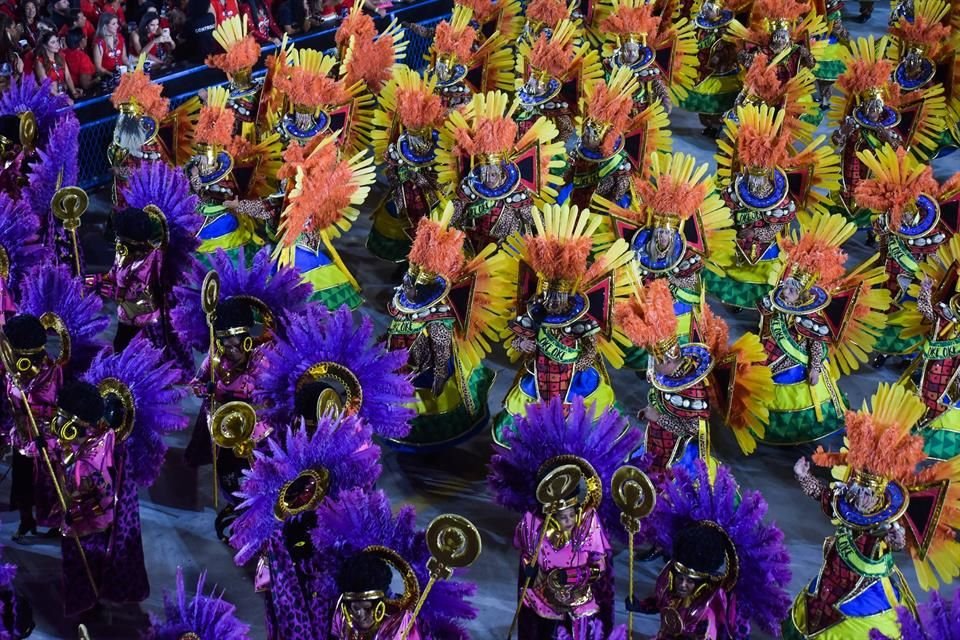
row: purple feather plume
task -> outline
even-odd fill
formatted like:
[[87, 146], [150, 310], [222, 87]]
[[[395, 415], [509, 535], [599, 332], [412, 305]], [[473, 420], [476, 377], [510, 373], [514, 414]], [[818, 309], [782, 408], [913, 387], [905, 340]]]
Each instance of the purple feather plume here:
[[604, 498], [598, 511], [608, 535], [618, 532], [624, 535], [617, 507], [606, 494], [614, 473], [637, 447], [641, 439], [639, 431], [630, 427], [628, 421], [614, 409], [607, 409], [597, 418], [592, 407], [588, 409], [581, 398], [574, 399], [565, 415], [562, 399], [556, 398], [550, 402], [528, 405], [526, 417], [518, 418], [515, 431], [509, 433], [506, 440], [507, 451], [497, 447], [489, 466], [488, 481], [498, 504], [521, 513], [541, 510], [535, 494], [540, 468], [548, 460], [561, 455], [576, 455], [588, 461], [598, 473], [604, 488]]
[[167, 448], [164, 438], [165, 434], [186, 429], [190, 418], [180, 409], [180, 404], [186, 393], [183, 387], [175, 386], [180, 373], [171, 361], [165, 361], [163, 351], [155, 347], [144, 336], [138, 336], [119, 354], [110, 354], [106, 351], [98, 355], [83, 378], [94, 385], [107, 378], [114, 378], [127, 385], [133, 397], [135, 409], [135, 424], [132, 432], [123, 444], [126, 455], [125, 471], [139, 487], [148, 487], [154, 482], [164, 461]]
[[243, 565], [256, 555], [274, 532], [278, 531], [283, 524], [275, 515], [274, 508], [284, 483], [294, 480], [303, 470], [325, 468], [331, 477], [327, 496], [336, 497], [340, 492], [354, 488], [371, 488], [381, 474], [379, 446], [372, 444], [370, 427], [356, 416], [340, 416], [322, 415], [312, 433], [302, 427], [297, 430], [288, 430], [283, 438], [276, 436], [267, 439], [269, 451], [255, 450], [253, 464], [249, 470], [245, 470], [237, 495], [243, 502], [236, 508], [241, 514], [232, 526], [231, 545], [238, 550], [234, 561], [239, 565]]
[[[331, 620], [339, 594], [336, 582], [336, 576], [344, 562], [368, 546], [379, 545], [392, 549], [411, 565], [422, 589], [430, 577], [426, 568], [430, 555], [426, 545], [424, 532], [416, 529], [414, 507], [406, 504], [394, 515], [387, 495], [382, 491], [367, 492], [362, 489], [354, 489], [340, 494], [338, 498], [325, 501], [317, 510], [317, 521], [323, 524], [313, 530], [312, 537], [315, 553], [320, 597], [316, 604], [325, 610], [321, 620]], [[423, 638], [435, 640], [466, 640], [469, 636], [461, 621], [476, 618], [476, 610], [467, 600], [476, 590], [475, 584], [452, 579], [436, 582], [418, 618], [418, 627]]]
[[408, 355], [405, 350], [389, 352], [375, 340], [373, 324], [366, 316], [357, 324], [351, 311], [345, 306], [331, 313], [318, 304], [314, 304], [302, 315], [294, 319], [288, 328], [286, 339], [277, 339], [265, 353], [265, 362], [259, 374], [253, 400], [264, 407], [264, 417], [273, 424], [290, 424], [294, 418], [294, 400], [297, 383], [310, 367], [321, 362], [333, 362], [348, 368], [359, 381], [363, 394], [359, 417], [369, 424], [376, 434], [388, 438], [399, 438], [408, 435], [415, 411], [407, 405], [413, 401], [413, 387], [408, 377], [397, 372], [407, 364]]
[[739, 500], [737, 483], [728, 469], [719, 467], [712, 487], [706, 465], [698, 460], [694, 476], [682, 468], [674, 467], [674, 478], [662, 486], [655, 510], [642, 526], [652, 532], [658, 547], [669, 552], [673, 547], [673, 540], [678, 532], [699, 521], [712, 521], [724, 530], [736, 548], [740, 563], [738, 580], [734, 588], [737, 628], [746, 638], [752, 622], [768, 633], [777, 634], [782, 620], [787, 616], [791, 601], [786, 589], [791, 577], [789, 553], [786, 548], [782, 531], [776, 525], [763, 522], [769, 507], [759, 491], [744, 491]]
[[[592, 620], [588, 624], [585, 635], [579, 640], [627, 640], [627, 629], [625, 625], [621, 625], [613, 629], [609, 635], [605, 634], [603, 630], [603, 626], [601, 620]], [[565, 628], [560, 627], [552, 640], [574, 640], [571, 634]]]
[[13, 82], [0, 96], [0, 115], [18, 115], [28, 111], [32, 112], [36, 120], [40, 145], [44, 145], [51, 129], [55, 124], [59, 116], [70, 112], [70, 105], [65, 95], [54, 95], [51, 90], [49, 79], [45, 78], [41, 83], [37, 83], [32, 73], [27, 73], [22, 76], [19, 81]]
[[164, 593], [164, 615], [163, 619], [151, 614], [151, 627], [145, 636], [146, 640], [178, 640], [188, 633], [196, 634], [200, 640], [249, 640], [250, 627], [235, 616], [236, 606], [223, 600], [222, 593], [217, 596], [215, 587], [208, 596], [204, 592], [206, 572], [201, 573], [198, 579], [195, 595], [188, 600], [182, 567], [177, 568], [177, 588], [174, 594]]
[[54, 196], [59, 188], [76, 185], [78, 180], [79, 123], [73, 112], [66, 112], [55, 124], [50, 134], [47, 144], [37, 149], [38, 159], [32, 166], [28, 184], [23, 193], [31, 208], [41, 221], [41, 238], [45, 245], [53, 249], [55, 241], [70, 243], [62, 224], [54, 217], [51, 205]]
[[[903, 640], [955, 640], [960, 637], [960, 590], [954, 590], [952, 600], [945, 599], [939, 592], [931, 592], [929, 602], [918, 605], [918, 616], [915, 618], [912, 612], [906, 607], [899, 607], [897, 612]], [[875, 629], [870, 632], [870, 640], [892, 640], [888, 637]]]
[[55, 313], [64, 323], [71, 338], [71, 354], [67, 370], [79, 373], [86, 369], [96, 354], [107, 345], [100, 335], [109, 325], [109, 320], [102, 312], [102, 301], [97, 295], [84, 296], [83, 283], [79, 278], [73, 277], [68, 267], [57, 267], [40, 265], [25, 279], [19, 313], [27, 313], [38, 317], [47, 312]]
[[0, 244], [9, 259], [9, 273], [6, 285], [9, 293], [18, 292], [27, 272], [44, 260], [44, 249], [40, 241], [39, 232], [40, 224], [38, 219], [23, 200], [15, 202], [6, 194], [0, 192]]
[[[264, 247], [257, 252], [248, 267], [245, 253], [242, 247], [235, 261], [221, 249], [208, 256], [212, 270], [216, 271], [220, 278], [220, 300], [236, 296], [252, 297], [261, 301], [274, 314], [276, 334], [282, 337], [293, 317], [305, 311], [312, 290], [309, 284], [303, 282], [300, 273], [292, 268], [282, 268], [276, 271], [270, 256], [270, 248]], [[209, 331], [201, 305], [201, 289], [203, 280], [208, 270], [198, 264], [174, 290], [176, 302], [171, 314], [173, 325], [184, 344], [197, 351], [206, 352], [209, 347]]]

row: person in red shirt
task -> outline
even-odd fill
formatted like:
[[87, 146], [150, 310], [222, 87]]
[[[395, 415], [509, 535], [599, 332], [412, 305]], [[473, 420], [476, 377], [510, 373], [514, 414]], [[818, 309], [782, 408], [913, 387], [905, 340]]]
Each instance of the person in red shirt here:
[[104, 13], [111, 13], [117, 17], [121, 28], [125, 27], [127, 23], [123, 7], [120, 0], [105, 0], [101, 6], [101, 15]]
[[131, 33], [130, 38], [133, 55], [138, 56], [146, 52], [148, 61], [156, 65], [167, 65], [173, 62], [172, 53], [176, 45], [169, 33], [169, 28], [165, 33], [161, 27], [161, 16], [154, 10], [145, 14], [141, 20], [138, 30]]
[[20, 23], [23, 31], [22, 36], [28, 43], [31, 48], [36, 46], [40, 32], [37, 3], [33, 0], [25, 0], [21, 5], [21, 18]]
[[88, 22], [92, 25], [98, 22], [101, 11], [100, 6], [92, 0], [80, 0], [79, 7], [86, 17]]
[[92, 61], [86, 52], [88, 39], [80, 28], [73, 28], [66, 34], [66, 48], [60, 52], [75, 84], [84, 91], [90, 90], [95, 81], [96, 69]]
[[260, 45], [271, 43], [280, 46], [282, 34], [271, 14], [266, 0], [240, 0], [240, 11], [247, 17], [247, 21], [250, 26], [250, 32]]
[[210, 4], [214, 14], [217, 25], [230, 18], [239, 15], [240, 11], [237, 0], [211, 0]]
[[59, 35], [53, 32], [46, 32], [41, 35], [35, 52], [34, 63], [34, 71], [37, 81], [41, 83], [44, 78], [51, 80], [51, 91], [55, 94], [66, 94], [71, 101], [80, 95], [73, 83], [72, 77], [60, 52], [61, 46]]
[[97, 73], [112, 76], [117, 68], [122, 65], [126, 65], [127, 57], [127, 51], [124, 37], [119, 31], [119, 22], [117, 16], [108, 12], [106, 6], [99, 20], [96, 36], [93, 45], [93, 60]]
[[94, 27], [87, 18], [85, 14], [79, 9], [73, 9], [71, 12], [72, 21], [70, 25], [66, 26], [60, 30], [60, 36], [64, 38], [67, 36], [68, 32], [75, 28], [79, 28], [88, 41], [92, 40], [95, 35], [96, 31]]

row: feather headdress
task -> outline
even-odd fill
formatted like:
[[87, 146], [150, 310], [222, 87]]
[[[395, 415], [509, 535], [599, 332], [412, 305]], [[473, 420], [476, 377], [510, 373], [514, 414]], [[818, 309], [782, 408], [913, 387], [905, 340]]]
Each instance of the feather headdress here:
[[944, 23], [944, 19], [950, 11], [950, 4], [942, 0], [917, 0], [914, 4], [914, 12], [913, 19], [900, 18], [890, 29], [890, 34], [898, 43], [901, 57], [911, 48], [919, 49], [928, 59], [937, 60], [941, 53], [952, 50], [953, 39], [950, 26]]
[[408, 434], [415, 412], [405, 405], [413, 401], [413, 387], [409, 380], [399, 372], [407, 363], [408, 355], [405, 350], [388, 351], [375, 340], [373, 323], [365, 316], [358, 325], [349, 309], [345, 307], [331, 313], [315, 303], [303, 314], [293, 319], [288, 328], [286, 337], [278, 339], [266, 353], [264, 367], [258, 373], [254, 401], [265, 406], [263, 416], [275, 425], [292, 424], [295, 412], [294, 400], [297, 389], [312, 375], [311, 371], [333, 366], [352, 379], [341, 381], [354, 388], [356, 404], [344, 409], [355, 414], [379, 435], [389, 438], [399, 438]]
[[173, 595], [165, 591], [163, 597], [163, 618], [150, 614], [151, 626], [146, 636], [147, 640], [180, 640], [185, 637], [195, 637], [199, 640], [249, 640], [250, 627], [235, 617], [236, 607], [222, 599], [222, 593], [217, 596], [215, 587], [208, 596], [204, 591], [206, 572], [201, 572], [198, 578], [195, 594], [188, 600], [182, 566], [178, 567], [176, 577], [176, 591]]
[[601, 31], [614, 34], [623, 39], [629, 36], [637, 36], [649, 41], [648, 46], [652, 46], [657, 37], [661, 22], [661, 17], [654, 15], [655, 5], [644, 0], [614, 0], [612, 12], [600, 22]]
[[680, 153], [668, 155], [664, 154], [655, 154], [651, 179], [647, 180], [636, 179], [634, 183], [641, 204], [649, 209], [652, 216], [663, 216], [687, 220], [702, 207], [710, 190], [710, 180], [704, 180], [709, 166], [705, 163], [697, 166], [695, 157]]
[[278, 505], [285, 487], [304, 472], [313, 472], [321, 476], [326, 486], [317, 486], [322, 492], [319, 499], [335, 498], [345, 491], [356, 488], [369, 489], [375, 484], [381, 472], [379, 447], [372, 443], [370, 426], [357, 416], [324, 414], [318, 417], [317, 425], [311, 432], [303, 427], [267, 439], [268, 451], [255, 450], [251, 469], [245, 470], [237, 495], [242, 501], [236, 510], [241, 514], [233, 524], [230, 544], [238, 550], [234, 558], [237, 565], [243, 565], [256, 556], [273, 535], [282, 528], [286, 519], [296, 518], [297, 514], [282, 516]]
[[916, 211], [916, 200], [922, 193], [935, 198], [939, 190], [939, 186], [933, 175], [933, 170], [929, 165], [920, 162], [908, 151], [902, 147], [895, 150], [889, 146], [885, 146], [874, 152], [866, 150], [858, 152], [858, 157], [871, 172], [871, 177], [858, 182], [854, 192], [854, 198], [857, 204], [882, 214], [886, 213], [888, 227], [895, 231], [899, 230], [909, 214]]
[[133, 426], [126, 439], [119, 442], [126, 454], [125, 473], [140, 488], [150, 487], [156, 479], [166, 456], [167, 445], [164, 439], [167, 434], [185, 429], [189, 419], [179, 405], [186, 395], [185, 389], [176, 385], [180, 375], [173, 362], [166, 358], [162, 350], [151, 345], [148, 339], [138, 336], [122, 352], [114, 354], [103, 352], [97, 356], [82, 378], [95, 386], [110, 381], [119, 381], [129, 392], [132, 400]]
[[[900, 607], [896, 612], [902, 635], [900, 640], [952, 640], [960, 637], [960, 590], [955, 590], [952, 599], [947, 599], [938, 592], [931, 592], [929, 602], [917, 604], [916, 612], [907, 607]], [[870, 640], [895, 640], [874, 629], [870, 633]]]
[[248, 31], [247, 18], [245, 14], [226, 19], [217, 26], [213, 33], [213, 37], [226, 53], [209, 55], [205, 61], [207, 65], [221, 70], [230, 77], [239, 72], [249, 72], [259, 60], [261, 50], [260, 46]]
[[336, 58], [312, 49], [292, 49], [287, 56], [287, 63], [280, 65], [273, 77], [273, 86], [284, 94], [293, 105], [311, 108], [322, 108], [329, 109], [349, 102], [356, 92], [349, 87], [343, 80], [336, 80], [330, 75], [337, 64]]
[[408, 259], [411, 266], [416, 266], [421, 272], [441, 277], [449, 283], [456, 281], [466, 263], [466, 258], [463, 252], [465, 237], [464, 232], [450, 226], [453, 213], [453, 204], [448, 204], [439, 217], [424, 217], [418, 223]]
[[532, 0], [526, 7], [526, 19], [544, 28], [554, 29], [563, 20], [570, 18], [572, 13], [571, 8], [562, 0]]
[[891, 81], [891, 74], [893, 70], [893, 63], [883, 58], [887, 47], [887, 37], [875, 41], [872, 35], [866, 38], [861, 37], [850, 43], [849, 47], [840, 54], [844, 58], [845, 70], [838, 78], [836, 83], [847, 95], [859, 98], [869, 91], [879, 91], [883, 93], [886, 100], [895, 104], [899, 95], [899, 85]]
[[407, 67], [402, 67], [393, 74], [396, 81], [395, 97], [397, 117], [404, 128], [415, 131], [440, 128], [446, 116], [446, 111], [439, 96], [435, 95], [436, 79], [431, 77], [425, 78]]
[[[396, 553], [412, 570], [420, 589], [424, 587], [429, 579], [427, 567], [430, 556], [423, 532], [416, 528], [416, 515], [412, 505], [406, 505], [394, 514], [386, 494], [381, 490], [367, 492], [359, 489], [342, 492], [338, 498], [325, 501], [317, 510], [317, 520], [324, 524], [312, 531], [312, 542], [322, 578], [319, 583], [317, 604], [327, 612], [320, 619], [330, 619], [340, 594], [335, 578], [347, 561], [372, 546], [385, 547]], [[475, 619], [477, 611], [468, 599], [476, 590], [475, 584], [454, 579], [435, 582], [416, 621], [421, 637], [430, 640], [466, 640], [470, 636], [463, 626], [463, 620]]]
[[372, 41], [376, 38], [378, 31], [372, 17], [364, 12], [364, 4], [362, 0], [354, 0], [350, 10], [341, 22], [335, 33], [335, 42], [338, 50], [342, 50], [349, 45], [352, 37], [362, 41]]
[[477, 94], [472, 104], [474, 108], [472, 127], [468, 130], [467, 135], [457, 142], [461, 154], [469, 156], [477, 156], [506, 155], [514, 146], [518, 131], [518, 126], [513, 118], [513, 114], [517, 108], [516, 103], [507, 108], [509, 98], [504, 92], [493, 92], [485, 94]]
[[394, 67], [402, 63], [408, 46], [403, 30], [395, 20], [382, 32], [371, 37], [360, 34], [353, 35], [349, 40], [343, 58], [341, 73], [349, 86], [362, 81], [373, 95], [378, 95], [387, 81], [391, 78]]
[[71, 111], [67, 93], [54, 94], [51, 88], [51, 81], [46, 77], [39, 84], [32, 73], [25, 73], [18, 79], [11, 82], [5, 91], [0, 94], [0, 115], [20, 115], [30, 112], [36, 121], [37, 129], [37, 146], [45, 144], [51, 132], [62, 116]]
[[40, 237], [44, 245], [53, 253], [55, 246], [58, 242], [65, 246], [70, 246], [70, 241], [61, 222], [56, 219], [51, 205], [55, 195], [60, 188], [77, 185], [79, 177], [79, 122], [73, 112], [65, 112], [52, 124], [45, 144], [37, 148], [38, 160], [32, 164], [28, 185], [24, 189], [22, 194], [40, 221]]
[[531, 46], [522, 43], [519, 48], [519, 53], [525, 56], [531, 70], [561, 81], [565, 81], [576, 67], [579, 60], [577, 51], [574, 45], [574, 39], [576, 35], [576, 28], [570, 20], [564, 20], [556, 25], [549, 37], [544, 31], [538, 36]]
[[143, 69], [145, 54], [140, 57], [136, 68], [132, 71], [122, 75], [119, 82], [110, 99], [115, 109], [128, 108], [137, 114], [141, 113], [159, 122], [169, 113], [169, 101], [162, 96], [163, 85], [152, 82]]
[[519, 0], [456, 0], [456, 6], [463, 6], [471, 10], [473, 19], [480, 28], [480, 32], [487, 33], [498, 32], [508, 41], [513, 41], [519, 36], [523, 25], [523, 19], [521, 15], [522, 6]]
[[784, 168], [790, 158], [791, 138], [783, 129], [786, 112], [767, 105], [758, 105], [753, 108], [738, 108], [737, 114], [740, 125], [736, 141], [738, 156], [745, 167], [767, 169]]
[[194, 133], [195, 139], [199, 143], [213, 146], [226, 147], [230, 146], [233, 140], [233, 134], [236, 115], [227, 105], [229, 91], [224, 87], [210, 87], [207, 91], [207, 100], [200, 111]]
[[600, 80], [586, 84], [580, 107], [583, 121], [591, 121], [598, 125], [602, 136], [601, 151], [608, 155], [613, 152], [618, 142], [627, 131], [633, 106], [633, 97], [638, 85], [632, 70], [626, 67], [618, 67], [607, 80]]
[[473, 46], [477, 38], [477, 32], [470, 24], [473, 15], [470, 9], [462, 5], [455, 5], [453, 12], [449, 20], [443, 20], [437, 25], [431, 49], [432, 58], [449, 58], [453, 64], [462, 64], [467, 65], [473, 56]]
[[633, 345], [652, 351], [660, 345], [676, 343], [678, 322], [673, 305], [673, 298], [666, 278], [657, 278], [645, 285], [636, 287], [633, 295], [629, 300], [618, 303], [614, 310], [614, 321], [619, 330], [628, 338]]
[[815, 224], [817, 229], [826, 230], [828, 226], [833, 235], [812, 231], [792, 235], [782, 240], [781, 247], [786, 255], [786, 267], [784, 278], [792, 275], [810, 283], [814, 283], [828, 291], [841, 280], [846, 272], [844, 265], [848, 255], [840, 248], [844, 240], [850, 237], [855, 230], [855, 225], [838, 215], [828, 216], [814, 216], [821, 224]]
[[721, 465], [712, 481], [705, 462], [697, 459], [693, 473], [682, 467], [674, 467], [674, 478], [662, 487], [654, 510], [644, 527], [654, 532], [657, 547], [670, 554], [678, 533], [703, 522], [715, 524], [723, 533], [734, 552], [737, 569], [735, 582], [728, 586], [728, 601], [733, 608], [730, 627], [747, 638], [754, 624], [766, 633], [777, 635], [782, 620], [788, 615], [791, 599], [786, 590], [791, 578], [790, 557], [784, 541], [784, 533], [775, 525], [764, 521], [769, 507], [759, 491], [741, 490], [729, 470]]
[[45, 251], [39, 236], [40, 222], [37, 216], [29, 208], [23, 198], [15, 201], [5, 193], [0, 193], [0, 256], [6, 268], [0, 270], [0, 277], [5, 294], [18, 298], [21, 287], [28, 272], [45, 260]]

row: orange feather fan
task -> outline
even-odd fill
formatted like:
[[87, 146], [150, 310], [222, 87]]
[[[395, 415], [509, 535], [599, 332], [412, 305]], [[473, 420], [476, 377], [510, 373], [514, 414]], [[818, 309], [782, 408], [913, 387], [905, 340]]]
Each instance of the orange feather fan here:
[[601, 82], [594, 89], [593, 95], [588, 99], [587, 110], [587, 116], [598, 122], [609, 123], [610, 127], [605, 136], [601, 146], [601, 151], [606, 154], [611, 153], [618, 138], [623, 135], [630, 121], [630, 114], [633, 107], [633, 96], [612, 92], [606, 84]]
[[560, 43], [547, 38], [546, 33], [541, 33], [532, 48], [529, 57], [529, 64], [531, 68], [539, 70], [554, 78], [563, 78], [569, 70], [574, 59], [574, 48], [572, 42]]
[[230, 146], [232, 141], [235, 122], [235, 115], [232, 109], [204, 106], [200, 111], [195, 131], [195, 139], [201, 143], [226, 147]]
[[543, 281], [561, 281], [574, 282], [582, 278], [587, 270], [587, 263], [592, 247], [592, 238], [585, 236], [573, 238], [540, 237], [529, 237], [525, 239], [528, 254], [527, 258], [530, 265], [537, 273]]
[[365, 13], [362, 9], [350, 11], [341, 23], [335, 34], [335, 43], [338, 48], [346, 47], [350, 43], [350, 38], [355, 36], [359, 41], [364, 42], [373, 41], [376, 37], [378, 32], [372, 17]]
[[398, 88], [395, 95], [397, 116], [404, 128], [414, 131], [437, 128], [443, 123], [446, 117], [446, 110], [439, 96], [434, 93], [423, 90], [420, 84], [415, 88]]
[[636, 7], [622, 6], [602, 21], [600, 27], [602, 31], [623, 36], [633, 34], [646, 34], [651, 42], [655, 39], [661, 24], [661, 18], [653, 15], [654, 3], [640, 5]]
[[169, 101], [162, 96], [162, 86], [151, 82], [148, 76], [139, 69], [122, 75], [118, 85], [111, 96], [111, 103], [118, 108], [122, 105], [134, 102], [142, 108], [144, 114], [158, 121], [163, 119], [169, 113]]
[[846, 451], [834, 453], [826, 452], [821, 445], [811, 457], [816, 464], [822, 466], [832, 466], [844, 463], [854, 470], [859, 470], [902, 482], [914, 479], [918, 465], [926, 461], [927, 457], [924, 451], [924, 440], [922, 436], [912, 435], [908, 429], [897, 428], [897, 425], [881, 425], [870, 413], [847, 410], [846, 415], [846, 437], [849, 444]]
[[563, 20], [569, 17], [569, 9], [565, 2], [561, 0], [534, 0], [527, 5], [526, 15], [529, 20], [537, 21], [550, 28], [553, 29]]
[[776, 67], [769, 65], [769, 57], [761, 51], [755, 57], [744, 78], [743, 84], [748, 94], [755, 96], [765, 103], [774, 106], [778, 105], [783, 97], [784, 89], [783, 84], [778, 76]]
[[468, 26], [461, 30], [456, 30], [448, 21], [444, 20], [437, 25], [434, 37], [434, 50], [437, 55], [452, 55], [457, 61], [464, 62], [471, 58], [473, 44], [476, 38], [476, 32], [473, 28]]
[[707, 195], [707, 185], [703, 183], [692, 184], [684, 180], [677, 180], [669, 174], [659, 176], [657, 184], [652, 184], [649, 180], [637, 178], [633, 183], [642, 204], [648, 206], [656, 213], [675, 215], [682, 220], [690, 219], [702, 204]]
[[412, 264], [418, 265], [423, 271], [435, 274], [440, 276], [449, 282], [456, 280], [465, 264], [463, 250], [465, 235], [462, 231], [441, 224], [429, 218], [422, 218], [418, 224], [414, 240], [407, 260]]
[[341, 219], [343, 210], [351, 204], [351, 200], [357, 189], [356, 185], [352, 184], [353, 170], [348, 161], [339, 159], [337, 147], [332, 144], [327, 144], [314, 152], [300, 165], [298, 173], [302, 171], [302, 180], [298, 181], [301, 191], [299, 197], [292, 199], [284, 213], [285, 227], [283, 238], [284, 243], [289, 246], [293, 245], [301, 233], [306, 233], [323, 231]]
[[753, 16], [760, 16], [771, 21], [778, 20], [787, 20], [793, 23], [799, 18], [805, 15], [811, 11], [811, 5], [809, 0], [756, 0], [752, 13]]
[[348, 87], [362, 80], [373, 94], [377, 94], [391, 77], [395, 59], [394, 41], [392, 36], [386, 34], [374, 40], [362, 40], [358, 38], [353, 41], [353, 51], [349, 61], [345, 81]]
[[283, 72], [275, 75], [274, 86], [288, 96], [293, 104], [314, 108], [321, 107], [331, 107], [346, 103], [351, 98], [342, 81], [335, 80], [326, 75], [312, 72], [302, 67], [294, 66], [284, 67]]
[[479, 25], [484, 25], [494, 17], [500, 6], [501, 5], [493, 0], [457, 0], [457, 4], [471, 9], [474, 18]]
[[255, 66], [260, 56], [261, 50], [260, 46], [252, 36], [248, 34], [228, 51], [222, 54], [213, 54], [206, 57], [205, 62], [208, 66], [219, 69], [228, 75]]
[[846, 273], [844, 265], [848, 255], [838, 247], [824, 242], [813, 234], [802, 234], [797, 242], [789, 238], [782, 239], [782, 249], [787, 255], [787, 263], [790, 270], [794, 271], [798, 270], [810, 274], [817, 274], [817, 284], [824, 289], [828, 289], [842, 279]]
[[510, 149], [516, 140], [519, 126], [510, 117], [496, 117], [494, 118], [478, 118], [471, 132], [457, 141], [457, 145], [467, 155], [472, 156], [484, 154], [494, 154], [503, 153]]
[[[940, 188], [933, 176], [933, 170], [928, 164], [914, 180], [898, 182], [888, 181], [874, 177], [858, 182], [854, 192], [854, 198], [858, 205], [880, 212], [887, 212], [887, 225], [892, 229], [899, 229], [902, 223], [904, 213], [913, 206], [917, 197], [922, 193], [932, 196], [936, 195]], [[902, 147], [896, 150], [897, 163], [899, 167], [898, 173], [901, 177], [909, 174], [914, 163], [908, 157], [908, 152]]]
[[[897, 91], [896, 99], [899, 98], [899, 86], [889, 80], [893, 69], [893, 64], [889, 61], [884, 59], [873, 61], [857, 58], [848, 62], [844, 73], [837, 78], [837, 85], [849, 95], [857, 96], [870, 89], [887, 89], [886, 93], [890, 93], [890, 89], [895, 87]], [[884, 97], [892, 106], [896, 106], [895, 101], [886, 96]]]
[[658, 343], [675, 338], [678, 324], [673, 307], [673, 301], [667, 280], [658, 278], [637, 289], [634, 296], [627, 301], [618, 302], [614, 310], [614, 320], [619, 329], [637, 346], [650, 350]]
[[899, 20], [895, 26], [891, 28], [891, 34], [907, 44], [924, 47], [927, 56], [933, 59], [937, 57], [944, 44], [949, 41], [951, 33], [950, 27], [929, 19], [922, 15], [916, 15], [913, 21]]
[[283, 163], [277, 173], [278, 180], [295, 178], [297, 173], [297, 169], [305, 163], [317, 146], [326, 139], [324, 136], [314, 136], [306, 145], [294, 144], [289, 145], [282, 153]]
[[746, 167], [757, 167], [768, 168], [783, 167], [788, 164], [790, 144], [789, 136], [779, 132], [771, 136], [750, 126], [742, 125], [737, 136], [737, 148], [740, 160]]

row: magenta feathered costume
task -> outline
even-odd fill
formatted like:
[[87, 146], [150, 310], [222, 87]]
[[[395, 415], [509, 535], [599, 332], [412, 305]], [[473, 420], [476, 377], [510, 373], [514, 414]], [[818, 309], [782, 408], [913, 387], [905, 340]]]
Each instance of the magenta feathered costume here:
[[194, 634], [199, 640], [249, 640], [250, 627], [236, 617], [236, 607], [223, 599], [223, 594], [217, 595], [215, 586], [209, 595], [203, 592], [207, 573], [203, 571], [198, 578], [195, 594], [188, 599], [182, 567], [178, 567], [176, 578], [176, 591], [172, 594], [165, 591], [163, 599], [164, 607], [163, 617], [151, 615], [151, 627], [145, 636], [145, 640], [180, 640], [190, 634]]

